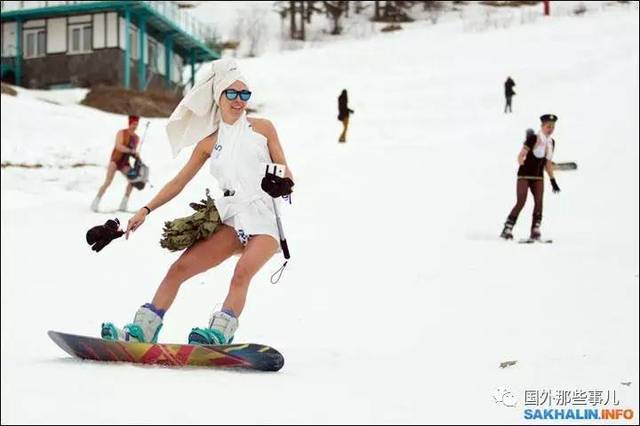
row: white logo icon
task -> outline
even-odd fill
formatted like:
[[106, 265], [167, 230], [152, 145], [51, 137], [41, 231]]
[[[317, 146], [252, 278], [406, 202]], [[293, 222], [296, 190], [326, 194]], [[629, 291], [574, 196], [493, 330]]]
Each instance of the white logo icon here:
[[507, 407], [515, 407], [517, 404], [517, 399], [515, 395], [505, 387], [498, 387], [493, 393], [492, 395], [496, 403], [501, 403]]

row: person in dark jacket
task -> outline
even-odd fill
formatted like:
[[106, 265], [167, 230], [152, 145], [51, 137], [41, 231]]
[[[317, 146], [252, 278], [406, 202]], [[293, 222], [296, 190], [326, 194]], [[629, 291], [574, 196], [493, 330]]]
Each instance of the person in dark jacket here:
[[508, 77], [504, 84], [505, 95], [506, 101], [505, 105], [504, 112], [507, 113], [507, 108], [510, 113], [512, 112], [512, 98], [515, 94], [515, 92], [512, 88], [516, 85], [515, 83], [511, 77]]
[[355, 112], [348, 108], [348, 99], [347, 90], [343, 89], [338, 99], [338, 110], [339, 108], [338, 120], [342, 122], [343, 126], [343, 130], [340, 136], [339, 140], [340, 144], [346, 142], [346, 134], [348, 129], [349, 121], [349, 116]]

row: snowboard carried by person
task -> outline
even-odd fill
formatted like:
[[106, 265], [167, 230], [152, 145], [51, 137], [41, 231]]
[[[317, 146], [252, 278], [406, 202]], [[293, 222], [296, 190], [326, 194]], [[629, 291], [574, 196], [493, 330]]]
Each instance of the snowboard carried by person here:
[[577, 163], [573, 162], [553, 162], [553, 166], [554, 170], [559, 171], [569, 171], [576, 170], [579, 168], [578, 167]]

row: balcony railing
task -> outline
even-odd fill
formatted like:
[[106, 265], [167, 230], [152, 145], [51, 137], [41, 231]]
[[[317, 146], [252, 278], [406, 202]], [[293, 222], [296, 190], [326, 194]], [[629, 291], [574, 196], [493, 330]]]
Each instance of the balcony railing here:
[[175, 23], [182, 29], [189, 34], [200, 40], [206, 40], [213, 34], [213, 28], [210, 26], [201, 22], [190, 13], [179, 8], [175, 2], [171, 1], [143, 1], [149, 6]]

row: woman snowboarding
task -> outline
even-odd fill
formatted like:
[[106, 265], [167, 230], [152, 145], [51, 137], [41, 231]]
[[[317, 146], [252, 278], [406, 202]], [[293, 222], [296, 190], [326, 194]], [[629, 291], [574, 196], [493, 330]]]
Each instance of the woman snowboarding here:
[[234, 254], [239, 254], [227, 296], [221, 310], [214, 312], [207, 327], [191, 329], [188, 339], [190, 344], [230, 344], [238, 327], [238, 319], [244, 308], [251, 279], [272, 256], [279, 251], [279, 237], [272, 200], [284, 194], [290, 194], [293, 183], [288, 166], [286, 177], [279, 179], [275, 189], [261, 182], [265, 174], [264, 163], [277, 163], [286, 165], [286, 159], [273, 124], [267, 119], [247, 118], [245, 110], [251, 93], [244, 78], [233, 60], [213, 61], [211, 72], [187, 94], [170, 117], [166, 130], [175, 156], [181, 148], [196, 144], [188, 162], [176, 176], [164, 186], [152, 200], [129, 220], [126, 232], [126, 238], [144, 223], [146, 216], [174, 198], [196, 174], [206, 162], [210, 159], [210, 173], [216, 178], [224, 195], [214, 201], [221, 221], [213, 234], [194, 243], [172, 264], [156, 291], [152, 301], [139, 307], [132, 322], [119, 329], [111, 323], [102, 324], [102, 338], [156, 343], [165, 313], [171, 306], [181, 285], [190, 278], [220, 264]]
[[545, 169], [549, 176], [554, 194], [561, 191], [555, 179], [552, 160], [555, 147], [555, 141], [552, 136], [558, 116], [551, 114], [545, 114], [540, 117], [541, 127], [537, 134], [531, 129], [527, 130], [525, 142], [518, 156], [518, 162], [520, 166], [517, 173], [517, 201], [505, 222], [501, 237], [508, 240], [513, 238], [513, 229], [519, 214], [526, 202], [528, 190], [534, 195], [534, 208], [530, 236], [530, 240], [539, 240], [541, 235], [541, 224], [543, 209], [544, 177]]
[[[112, 182], [115, 175], [116, 171], [120, 171], [126, 177], [131, 168], [129, 161], [131, 156], [138, 158], [137, 148], [139, 144], [140, 138], [135, 132], [138, 126], [139, 121], [139, 117], [131, 114], [128, 118], [128, 127], [117, 132], [115, 145], [112, 151], [110, 161], [104, 183], [100, 188], [94, 200], [91, 205], [91, 209], [97, 213], [100, 200]], [[125, 211], [127, 207], [129, 197], [133, 189], [133, 186], [129, 181], [118, 210]]]

